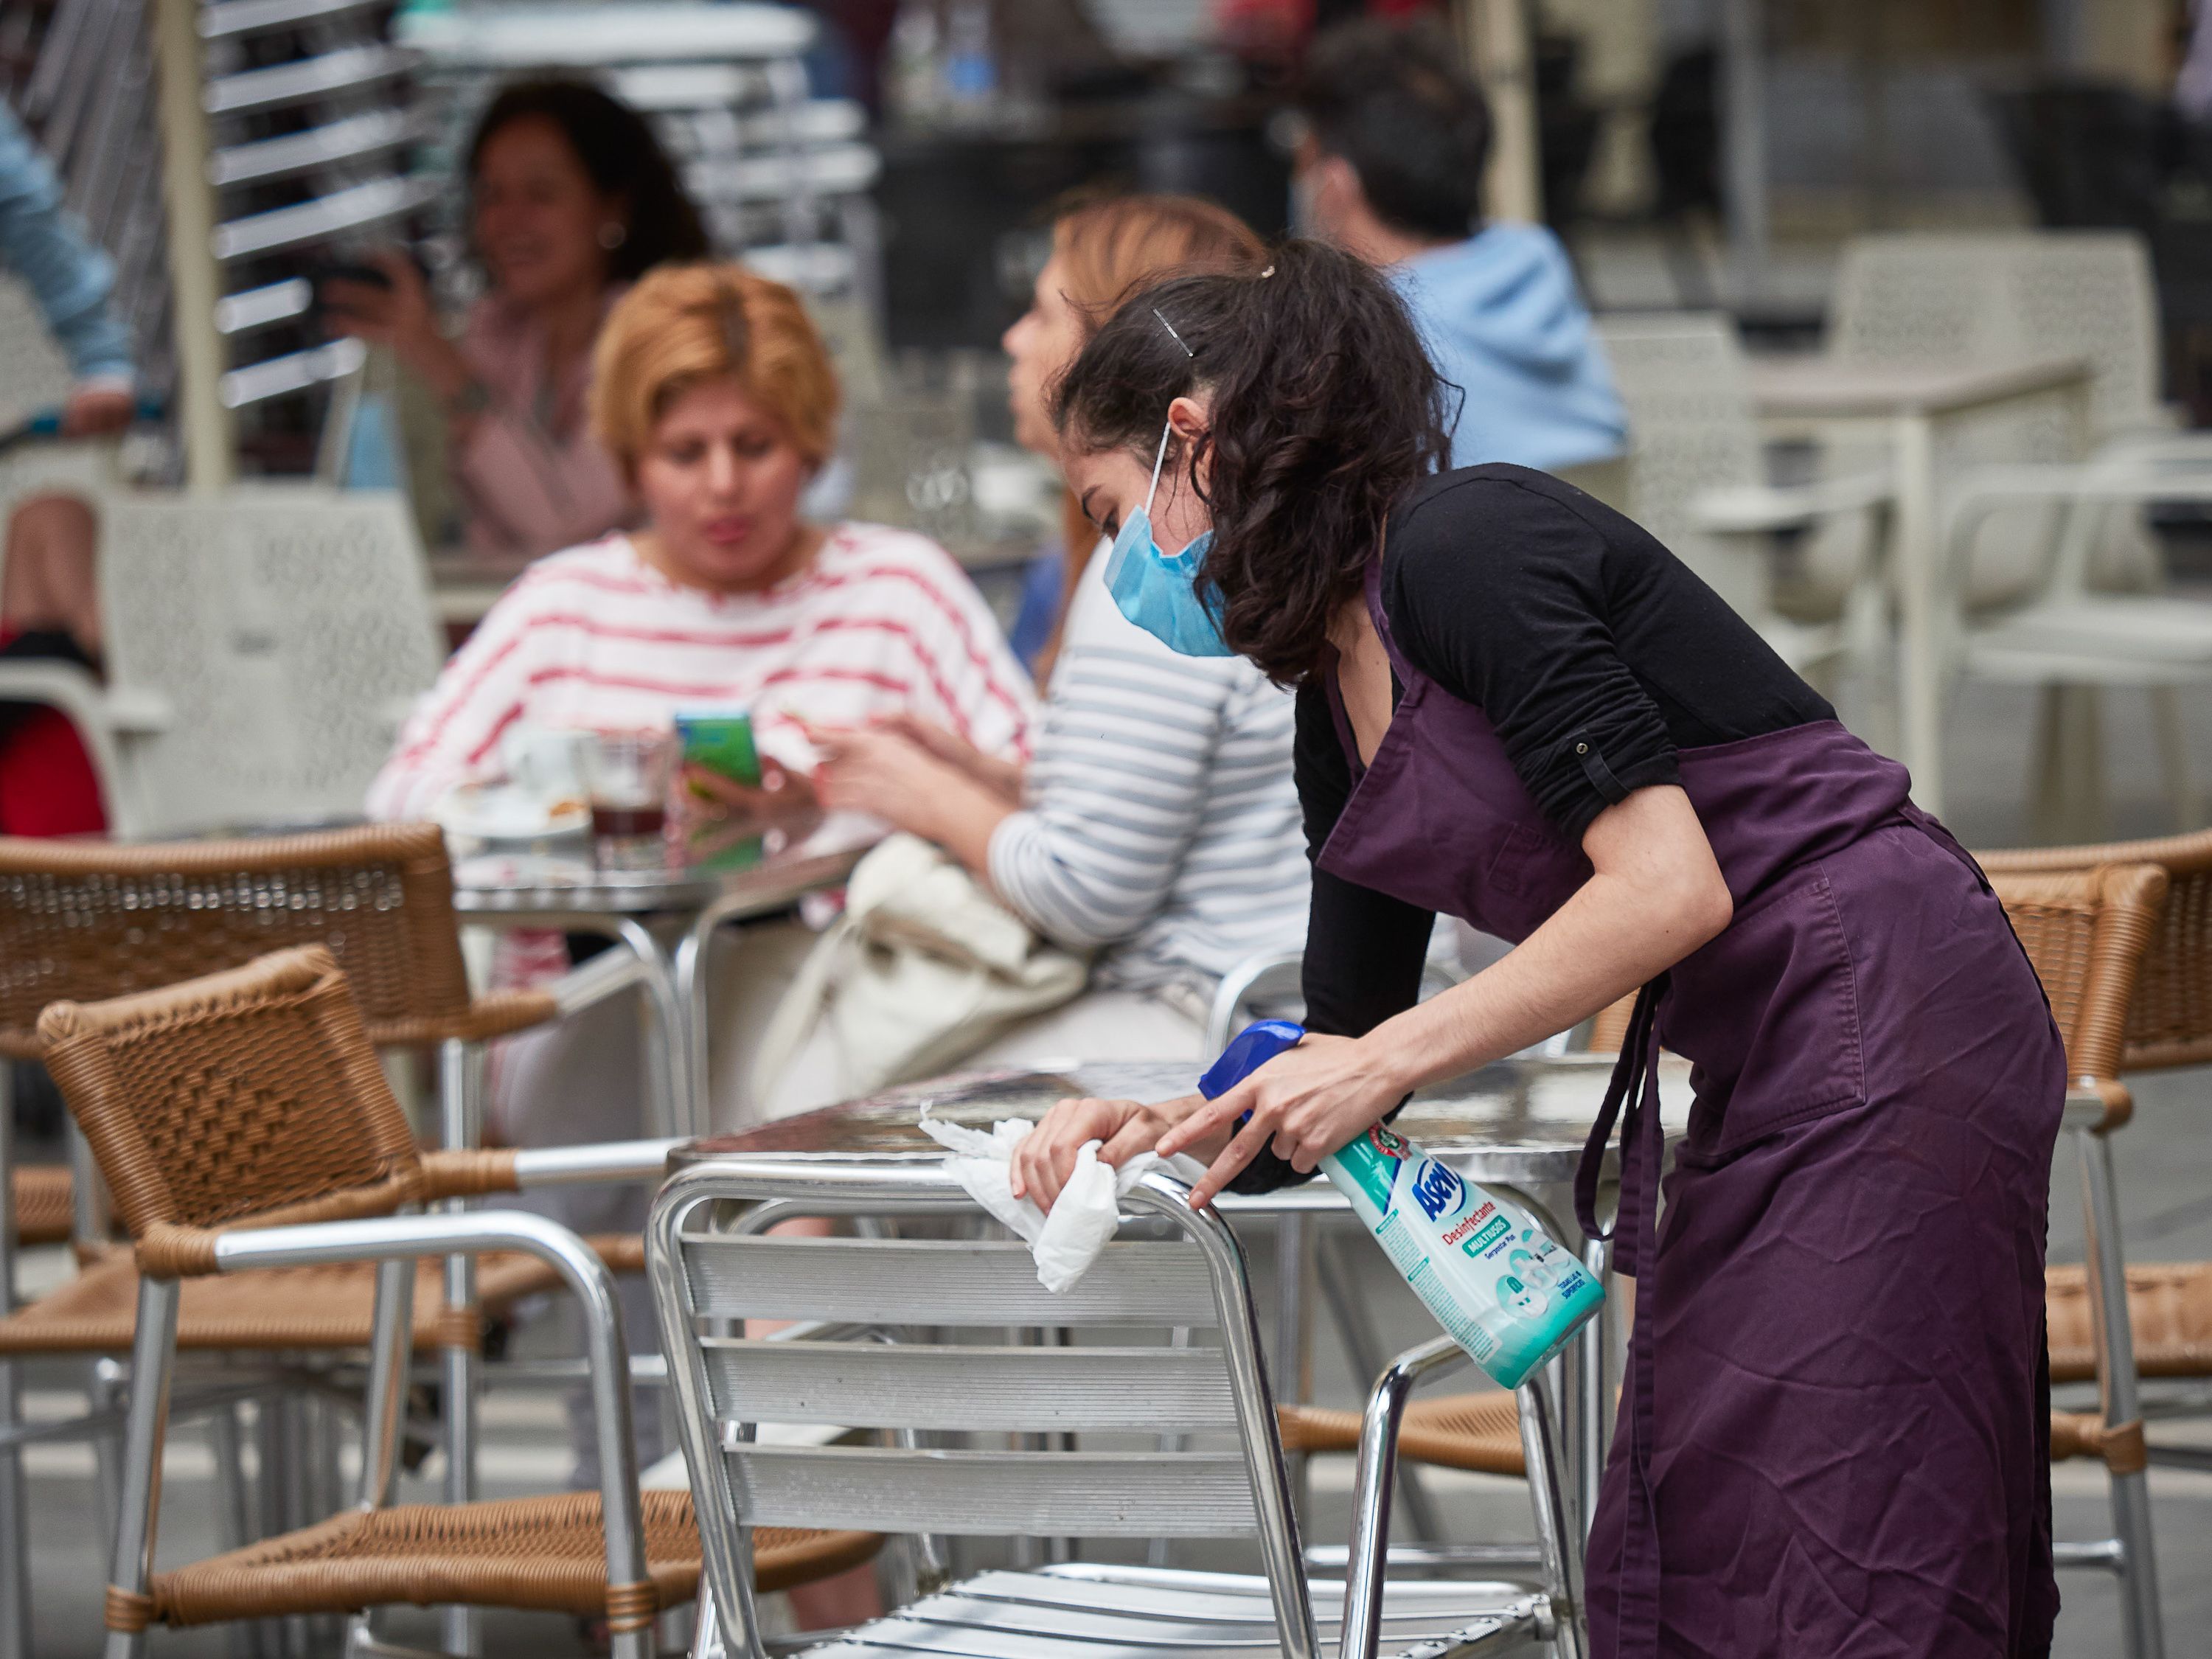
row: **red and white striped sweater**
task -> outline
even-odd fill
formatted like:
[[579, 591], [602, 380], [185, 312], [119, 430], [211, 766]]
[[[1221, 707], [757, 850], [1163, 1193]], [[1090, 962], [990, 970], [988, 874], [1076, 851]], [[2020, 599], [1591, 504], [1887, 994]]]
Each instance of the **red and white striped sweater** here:
[[539, 560], [499, 599], [407, 721], [398, 748], [370, 787], [367, 810], [379, 819], [420, 817], [452, 787], [500, 775], [499, 739], [512, 726], [619, 731], [666, 724], [677, 705], [705, 701], [749, 702], [761, 748], [795, 769], [811, 769], [815, 757], [792, 716], [828, 725], [856, 725], [903, 711], [957, 732], [988, 754], [1025, 759], [1035, 705], [1030, 685], [973, 584], [942, 548], [920, 534], [878, 526], [847, 523], [830, 531], [811, 569], [759, 594], [717, 594], [674, 583], [641, 559], [628, 538], [618, 535]]

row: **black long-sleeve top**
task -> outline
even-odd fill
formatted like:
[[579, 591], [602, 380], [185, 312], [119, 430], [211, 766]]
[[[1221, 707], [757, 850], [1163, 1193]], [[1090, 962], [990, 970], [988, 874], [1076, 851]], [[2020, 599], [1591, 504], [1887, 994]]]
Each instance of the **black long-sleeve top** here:
[[[1442, 691], [1481, 708], [1529, 793], [1565, 836], [1577, 842], [1596, 815], [1639, 787], [1678, 782], [1677, 750], [1729, 742], [1834, 717], [1832, 707], [1796, 675], [1728, 605], [1644, 529], [1565, 483], [1523, 467], [1490, 465], [1435, 475], [1407, 496], [1385, 526], [1382, 587], [1383, 611], [1401, 656]], [[1434, 914], [1316, 869], [1304, 966], [1305, 1024], [1316, 1032], [1358, 1036], [1415, 1002]], [[1352, 774], [1322, 684], [1310, 683], [1297, 693], [1294, 764], [1310, 855], [1317, 858], [1352, 790]], [[1266, 1190], [1303, 1177], [1266, 1153], [1236, 1183], [1240, 1190]]]

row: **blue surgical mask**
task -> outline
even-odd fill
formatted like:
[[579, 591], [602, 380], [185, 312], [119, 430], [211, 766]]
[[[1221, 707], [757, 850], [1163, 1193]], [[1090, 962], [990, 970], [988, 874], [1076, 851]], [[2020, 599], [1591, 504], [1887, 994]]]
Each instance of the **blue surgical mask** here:
[[1235, 654], [1219, 633], [1222, 601], [1218, 589], [1208, 581], [1203, 599], [1199, 592], [1200, 569], [1213, 538], [1209, 528], [1174, 555], [1164, 553], [1154, 540], [1149, 514], [1157, 490], [1170, 430], [1164, 428], [1145, 507], [1130, 514], [1116, 536], [1105, 571], [1105, 583], [1124, 617], [1179, 654], [1192, 657], [1229, 657]]

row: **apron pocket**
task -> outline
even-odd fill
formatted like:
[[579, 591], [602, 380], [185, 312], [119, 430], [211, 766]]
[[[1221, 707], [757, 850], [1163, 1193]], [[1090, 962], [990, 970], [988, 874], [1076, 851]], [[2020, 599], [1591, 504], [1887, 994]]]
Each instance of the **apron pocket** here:
[[1688, 1163], [1723, 1157], [1759, 1138], [1812, 1118], [1863, 1103], [1865, 1079], [1856, 974], [1836, 896], [1823, 867], [1815, 863], [1737, 917], [1720, 937], [1674, 968], [1673, 993], [1662, 1016], [1662, 1040], [1698, 1066], [1698, 1099], [1680, 1156]]

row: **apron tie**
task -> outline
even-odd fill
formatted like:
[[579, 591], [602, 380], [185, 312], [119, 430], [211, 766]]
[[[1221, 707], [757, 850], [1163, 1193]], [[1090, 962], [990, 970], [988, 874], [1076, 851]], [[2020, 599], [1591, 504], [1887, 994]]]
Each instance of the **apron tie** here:
[[[1658, 1182], [1664, 1146], [1658, 1096], [1656, 1009], [1668, 988], [1668, 975], [1661, 974], [1640, 990], [1616, 1066], [1576, 1173], [1576, 1208], [1578, 1223], [1589, 1238], [1614, 1239], [1613, 1266], [1617, 1273], [1638, 1279], [1626, 1403], [1630, 1439], [1625, 1474], [1628, 1483], [1617, 1609], [1618, 1659], [1657, 1659], [1662, 1566], [1656, 1504], [1650, 1471], [1655, 1420], [1653, 1361]], [[1601, 1231], [1595, 1222], [1595, 1200], [1605, 1154], [1617, 1122], [1620, 1132], [1620, 1195], [1613, 1229]]]

